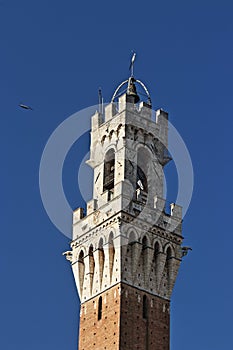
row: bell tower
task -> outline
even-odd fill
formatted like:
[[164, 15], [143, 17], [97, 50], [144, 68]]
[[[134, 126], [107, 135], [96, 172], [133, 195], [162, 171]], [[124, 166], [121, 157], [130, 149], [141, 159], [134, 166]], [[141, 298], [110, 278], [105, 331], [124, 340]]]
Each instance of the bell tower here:
[[[182, 256], [182, 237], [181, 233], [182, 211], [179, 205], [172, 203], [168, 213], [165, 206], [163, 168], [171, 159], [168, 153], [168, 114], [160, 108], [153, 114], [149, 92], [143, 83], [132, 76], [116, 88], [111, 102], [104, 109], [104, 113], [96, 112], [92, 117], [90, 157], [87, 163], [94, 170], [93, 199], [87, 203], [86, 215], [81, 207], [73, 212], [73, 239], [71, 243], [71, 251], [64, 253], [71, 264], [81, 303], [80, 313], [79, 350], [107, 349], [112, 350], [169, 350], [170, 318], [170, 300]], [[127, 92], [121, 92], [125, 86]], [[139, 90], [143, 91], [141, 98]]]

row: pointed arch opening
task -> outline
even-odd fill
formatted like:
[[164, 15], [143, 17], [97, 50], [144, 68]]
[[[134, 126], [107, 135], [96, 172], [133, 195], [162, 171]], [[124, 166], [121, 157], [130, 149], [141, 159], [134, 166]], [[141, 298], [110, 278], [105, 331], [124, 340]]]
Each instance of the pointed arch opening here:
[[155, 274], [156, 276], [158, 272], [159, 260], [160, 247], [158, 242], [155, 242], [154, 249], [154, 258], [153, 256], [154, 264]]
[[146, 236], [144, 236], [142, 240], [142, 251], [141, 255], [142, 261], [141, 259], [142, 263], [142, 269], [144, 277], [144, 282], [146, 282], [147, 276], [148, 260], [148, 240]]
[[100, 238], [98, 250], [99, 258], [99, 271], [100, 285], [102, 285], [103, 273], [105, 261], [105, 256], [103, 246], [103, 240], [104, 239]]
[[82, 295], [83, 284], [84, 282], [85, 267], [84, 260], [84, 253], [82, 249], [79, 254], [78, 261], [79, 278], [80, 291]]
[[[129, 266], [131, 266], [131, 273], [134, 274], [135, 267], [136, 255], [136, 241], [137, 241], [135, 233], [132, 230], [129, 235], [127, 250], [127, 258], [130, 259]], [[137, 262], [138, 264], [138, 261]]]
[[95, 263], [93, 251], [93, 245], [91, 244], [89, 248], [89, 254], [88, 252], [89, 258], [89, 267], [90, 283], [90, 292], [92, 292], [93, 282], [94, 273], [95, 269]]
[[170, 270], [170, 266], [171, 262], [172, 252], [171, 247], [168, 247], [166, 253], [166, 260], [165, 267], [167, 270], [167, 275], [169, 276], [170, 271], [168, 270]]
[[114, 184], [115, 163], [115, 154], [114, 149], [109, 149], [111, 150], [108, 150], [105, 156], [104, 163], [104, 167], [103, 186], [103, 193], [104, 191], [108, 191], [109, 195], [108, 200], [110, 200], [113, 194]]
[[137, 201], [138, 201], [145, 204], [147, 200], [148, 192], [148, 184], [147, 179], [148, 169], [148, 165], [150, 161], [149, 159], [150, 157], [149, 152], [144, 148], [140, 147], [138, 150], [137, 155], [137, 167], [136, 188], [136, 197]]
[[132, 245], [136, 242], [136, 236], [134, 232], [132, 230], [129, 235], [129, 238], [128, 243]]
[[171, 247], [168, 247], [166, 251], [166, 255], [165, 270], [166, 284], [165, 286], [167, 290], [167, 293], [169, 293], [170, 286], [171, 274], [172, 258], [171, 260], [172, 256], [172, 251]]
[[111, 232], [109, 236], [108, 248], [109, 252], [109, 268], [110, 276], [110, 280], [112, 280], [112, 274], [114, 262], [115, 254], [115, 249], [113, 239], [113, 233]]

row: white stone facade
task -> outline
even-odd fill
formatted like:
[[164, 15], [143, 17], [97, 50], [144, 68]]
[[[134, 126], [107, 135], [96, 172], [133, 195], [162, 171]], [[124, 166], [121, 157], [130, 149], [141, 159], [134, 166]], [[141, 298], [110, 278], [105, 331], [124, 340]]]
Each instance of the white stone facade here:
[[163, 197], [163, 168], [170, 159], [167, 154], [168, 140], [168, 114], [160, 109], [156, 113], [156, 121], [152, 120], [150, 108], [142, 101], [139, 106], [127, 102], [127, 93], [119, 97], [118, 104], [112, 103], [105, 107], [105, 120], [98, 111], [92, 118], [90, 157], [88, 163], [94, 170], [93, 199], [87, 203], [86, 213], [80, 208], [74, 211], [73, 220], [73, 239], [71, 245], [71, 252], [67, 252], [67, 257], [71, 262], [81, 302], [86, 301], [119, 282], [122, 282], [170, 300], [182, 255], [181, 247], [182, 239], [181, 232], [182, 212], [181, 207], [173, 203], [169, 214], [165, 212], [165, 201]]

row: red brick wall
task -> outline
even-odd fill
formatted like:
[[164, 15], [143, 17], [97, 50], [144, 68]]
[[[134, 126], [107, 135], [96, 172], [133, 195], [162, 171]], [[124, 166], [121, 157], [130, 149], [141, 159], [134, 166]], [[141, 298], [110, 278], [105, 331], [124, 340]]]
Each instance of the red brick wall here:
[[[169, 350], [169, 335], [170, 331], [169, 326], [170, 322], [169, 307], [169, 302], [151, 294], [139, 290], [124, 284], [118, 284], [105, 292], [101, 293], [102, 299], [102, 318], [98, 321], [98, 304], [99, 296], [88, 301], [81, 306], [79, 344], [79, 350], [94, 350], [92, 349], [102, 350], [106, 349], [111, 350]], [[143, 317], [143, 296], [146, 295], [147, 305], [147, 316], [145, 320]]]
[[[169, 309], [170, 305], [169, 301], [160, 298], [124, 284], [122, 284], [121, 305], [120, 336], [120, 350], [169, 350], [170, 320]], [[143, 296], [146, 295], [147, 307], [147, 318], [143, 319]]]
[[92, 299], [81, 305], [80, 325], [79, 336], [79, 350], [103, 350], [107, 349], [111, 350], [115, 350], [119, 349], [119, 340], [120, 318], [120, 285], [116, 285], [118, 286], [113, 287], [105, 292], [101, 293], [102, 299], [102, 316], [101, 320], [98, 320], [98, 304], [99, 296]]

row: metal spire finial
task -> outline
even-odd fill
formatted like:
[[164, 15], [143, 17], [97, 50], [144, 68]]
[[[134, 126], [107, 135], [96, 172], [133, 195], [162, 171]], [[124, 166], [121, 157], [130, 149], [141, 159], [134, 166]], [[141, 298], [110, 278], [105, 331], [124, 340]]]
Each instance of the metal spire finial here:
[[136, 57], [136, 52], [134, 51], [132, 51], [133, 55], [132, 56], [130, 65], [129, 70], [131, 70], [131, 77], [133, 77], [134, 68], [134, 64]]

